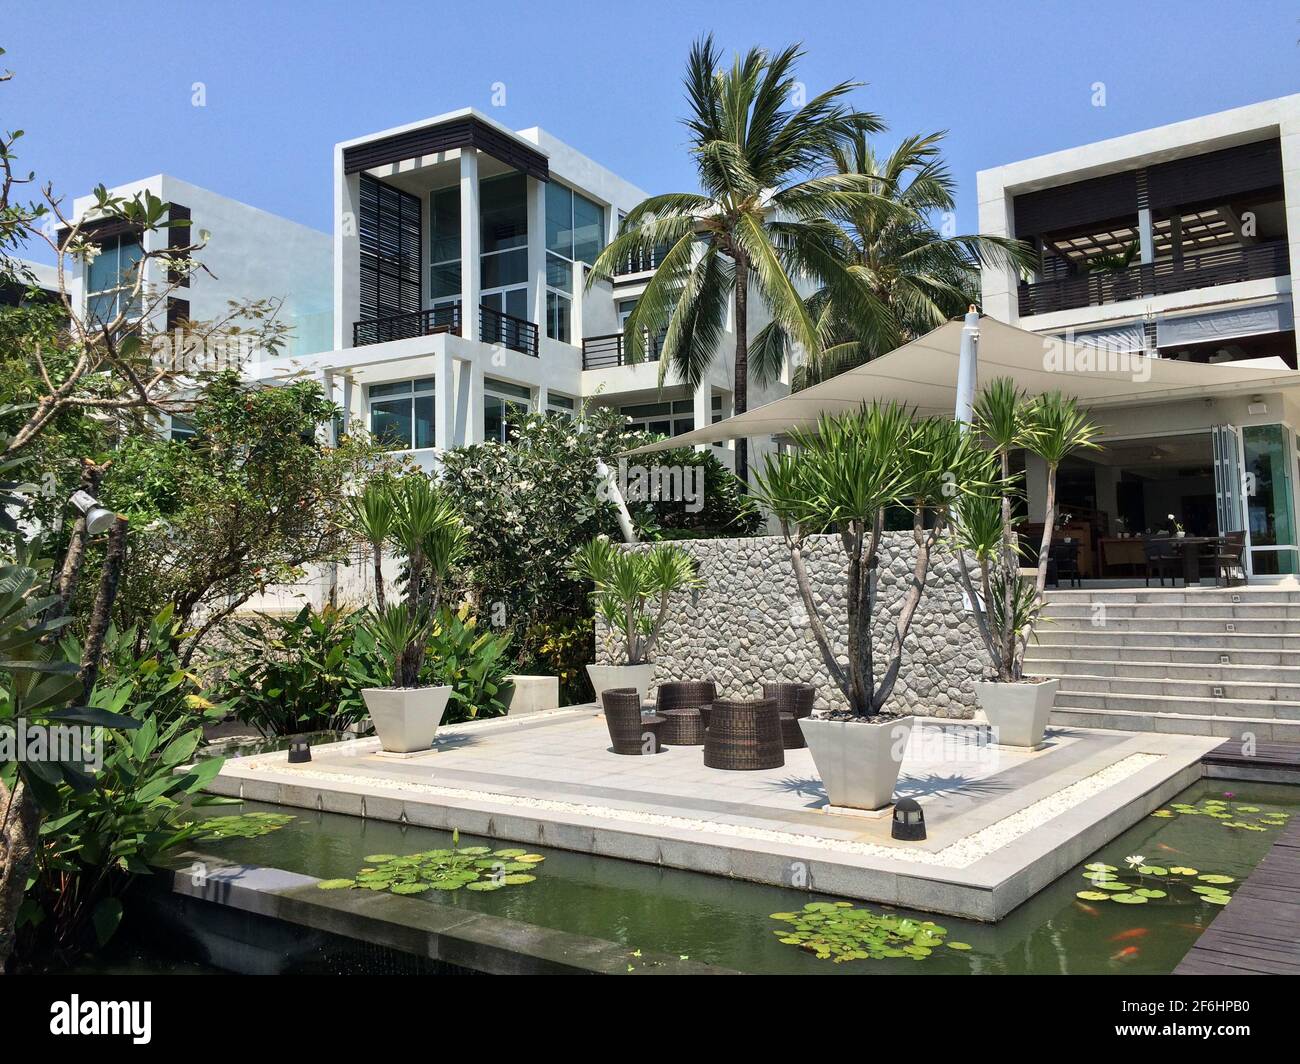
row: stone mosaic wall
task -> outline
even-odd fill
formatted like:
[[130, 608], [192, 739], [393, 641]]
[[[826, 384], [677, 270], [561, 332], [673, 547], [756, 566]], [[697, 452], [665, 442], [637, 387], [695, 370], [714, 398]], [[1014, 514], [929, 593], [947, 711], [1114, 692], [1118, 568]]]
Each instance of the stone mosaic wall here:
[[[714, 679], [721, 693], [737, 697], [757, 697], [764, 681], [810, 681], [819, 687], [818, 708], [828, 708], [840, 697], [825, 668], [807, 620], [783, 540], [779, 537], [680, 541], [697, 560], [705, 586], [692, 594], [677, 596], [655, 652], [656, 683], [672, 679]], [[973, 682], [989, 672], [973, 616], [962, 608], [963, 597], [955, 559], [947, 551], [935, 554], [925, 592], [905, 646], [902, 672], [886, 711], [895, 714], [914, 712], [938, 717], [969, 718], [975, 709]], [[820, 613], [843, 654], [846, 567], [837, 536], [810, 537], [805, 556], [815, 599], [825, 607]], [[874, 633], [878, 652], [885, 653], [916, 550], [910, 533], [888, 533], [882, 560], [879, 612]], [[597, 628], [597, 660], [605, 664], [616, 660], [604, 632]]]

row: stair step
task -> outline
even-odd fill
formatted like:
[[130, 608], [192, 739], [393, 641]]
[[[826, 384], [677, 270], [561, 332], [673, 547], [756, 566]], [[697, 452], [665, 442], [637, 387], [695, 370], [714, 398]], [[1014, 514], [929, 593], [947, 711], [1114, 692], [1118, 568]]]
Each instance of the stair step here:
[[[1280, 714], [1300, 718], [1300, 682], [1288, 685], [1278, 683], [1183, 679], [1164, 677], [1138, 677], [1067, 673], [1059, 676], [1061, 695], [1076, 693], [1130, 695], [1177, 698], [1203, 703], [1216, 703], [1224, 701], [1271, 702], [1281, 707], [1293, 707], [1290, 713]], [[1054, 675], [1042, 669], [1040, 675]]]
[[1151, 693], [1143, 694], [1116, 692], [1092, 692], [1065, 688], [1064, 683], [1057, 696], [1058, 701], [1079, 708], [1170, 714], [1209, 715], [1224, 717], [1246, 717], [1271, 720], [1294, 720], [1300, 722], [1300, 702], [1260, 699], [1225, 698], [1211, 699], [1199, 699], [1185, 696]]
[[1300, 742], [1300, 721], [1241, 717], [1223, 717], [1206, 714], [1185, 714], [1096, 709], [1071, 705], [1060, 705], [1053, 708], [1050, 723], [1055, 726], [1213, 736], [1224, 739], [1258, 743], [1271, 742]]
[[1234, 631], [1239, 634], [1282, 635], [1297, 632], [1300, 623], [1284, 619], [1226, 618], [1212, 619], [1180, 616], [1176, 617], [1117, 617], [1108, 612], [1104, 615], [1058, 618], [1044, 618], [1038, 630], [1057, 629], [1063, 631], [1095, 630], [1100, 629], [1120, 632], [1149, 630], [1154, 627], [1186, 634], [1216, 634]]
[[1273, 588], [1255, 590], [1240, 587], [1228, 589], [1204, 587], [1188, 589], [1161, 589], [1151, 588], [1046, 590], [1045, 599], [1050, 603], [1070, 603], [1093, 600], [1116, 604], [1125, 603], [1182, 604], [1247, 603], [1300, 605], [1300, 590]]
[[1165, 648], [1188, 647], [1195, 648], [1218, 647], [1277, 651], [1295, 654], [1300, 652], [1300, 633], [1190, 632], [1175, 630], [1119, 630], [1114, 627], [1067, 629], [1052, 625], [1042, 625], [1035, 630], [1035, 640], [1041, 646], [1120, 645], [1134, 647], [1156, 647]]
[[1074, 603], [1049, 603], [1041, 613], [1044, 620], [1056, 622], [1072, 619], [1082, 619], [1090, 621], [1101, 614], [1107, 619], [1155, 618], [1218, 621], [1249, 620], [1285, 620], [1300, 621], [1300, 604], [1279, 604], [1235, 603], [1200, 604], [1110, 603], [1103, 600]]
[[1254, 683], [1300, 689], [1300, 665], [1264, 665], [1245, 662], [1222, 664], [1215, 659], [1208, 662], [1186, 662], [1179, 653], [1173, 660], [1157, 661], [1133, 661], [1117, 660], [1106, 655], [1094, 655], [1075, 657], [1036, 657], [1031, 659], [1034, 673], [1051, 677], [1080, 676], [1192, 682], [1201, 681], [1216, 684]]
[[1051, 660], [1098, 660], [1142, 664], [1225, 665], [1220, 659], [1228, 657], [1227, 665], [1266, 667], [1300, 666], [1300, 655], [1291, 650], [1234, 648], [1204, 644], [1184, 647], [1084, 643], [1075, 642], [1067, 644], [1033, 643], [1027, 648], [1025, 658], [1027, 663]]

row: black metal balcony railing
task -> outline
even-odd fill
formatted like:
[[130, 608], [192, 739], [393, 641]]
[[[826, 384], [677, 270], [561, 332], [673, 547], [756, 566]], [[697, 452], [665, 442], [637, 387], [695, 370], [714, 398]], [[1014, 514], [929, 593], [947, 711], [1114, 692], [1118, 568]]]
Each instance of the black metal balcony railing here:
[[486, 306], [480, 306], [480, 339], [486, 343], [495, 343], [530, 356], [537, 357], [539, 342], [538, 326], [534, 323], [517, 318]]
[[446, 305], [431, 309], [394, 315], [355, 322], [353, 328], [353, 347], [445, 332], [460, 335], [461, 330], [459, 305]]
[[[583, 369], [598, 369], [626, 365], [624, 342], [624, 334], [619, 333], [584, 338], [582, 343], [583, 351]], [[660, 356], [663, 339], [662, 335], [646, 345], [643, 356], [644, 361], [657, 361]]]
[[1099, 272], [1019, 285], [1019, 314], [1025, 316], [1081, 307], [1102, 305], [1163, 294], [1246, 281], [1290, 275], [1288, 243], [1279, 240], [1245, 247], [1206, 252], [1177, 262], [1170, 260], [1146, 264], [1135, 264], [1117, 272]]
[[621, 276], [653, 271], [658, 267], [669, 249], [665, 246], [660, 246], [647, 251], [633, 253], [616, 265], [614, 271], [616, 276]]

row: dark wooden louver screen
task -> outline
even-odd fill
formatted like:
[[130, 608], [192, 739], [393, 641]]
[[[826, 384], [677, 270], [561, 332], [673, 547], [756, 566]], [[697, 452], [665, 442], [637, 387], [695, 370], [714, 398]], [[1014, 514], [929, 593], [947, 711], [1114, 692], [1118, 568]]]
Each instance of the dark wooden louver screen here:
[[550, 179], [547, 157], [537, 149], [527, 146], [479, 119], [471, 116], [428, 126], [346, 148], [343, 159], [344, 172], [350, 174], [380, 166], [464, 147], [475, 148], [528, 175], [543, 181]]
[[[168, 227], [168, 249], [185, 248], [191, 243], [191, 212], [188, 207], [174, 203], [169, 203], [169, 221], [184, 221], [184, 225]], [[168, 269], [168, 282], [183, 287], [189, 287], [189, 277], [187, 273]]]
[[1015, 235], [1022, 239], [1090, 223], [1111, 221], [1137, 215], [1137, 177], [1135, 171], [1128, 171], [1014, 196]]
[[166, 311], [166, 327], [168, 331], [175, 329], [182, 323], [190, 320], [190, 304], [187, 300], [168, 297]]
[[421, 302], [421, 199], [362, 174], [360, 181], [359, 247], [360, 251], [360, 317], [366, 320], [419, 311]]
[[1189, 206], [1208, 201], [1221, 202], [1230, 197], [1261, 191], [1282, 184], [1282, 166], [1279, 140], [1268, 140], [1150, 166], [1147, 171], [1149, 201], [1153, 209]]

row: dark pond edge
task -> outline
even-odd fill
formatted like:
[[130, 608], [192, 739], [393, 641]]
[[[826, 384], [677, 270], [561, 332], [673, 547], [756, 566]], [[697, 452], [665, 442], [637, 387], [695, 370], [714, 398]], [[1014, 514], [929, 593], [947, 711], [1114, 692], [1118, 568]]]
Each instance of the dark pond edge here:
[[269, 867], [234, 863], [206, 853], [188, 852], [160, 861], [153, 888], [176, 897], [200, 901], [419, 957], [454, 969], [487, 974], [741, 974], [733, 970], [658, 953], [644, 952], [637, 958], [622, 944], [381, 892], [353, 890], [321, 891], [318, 878]]

